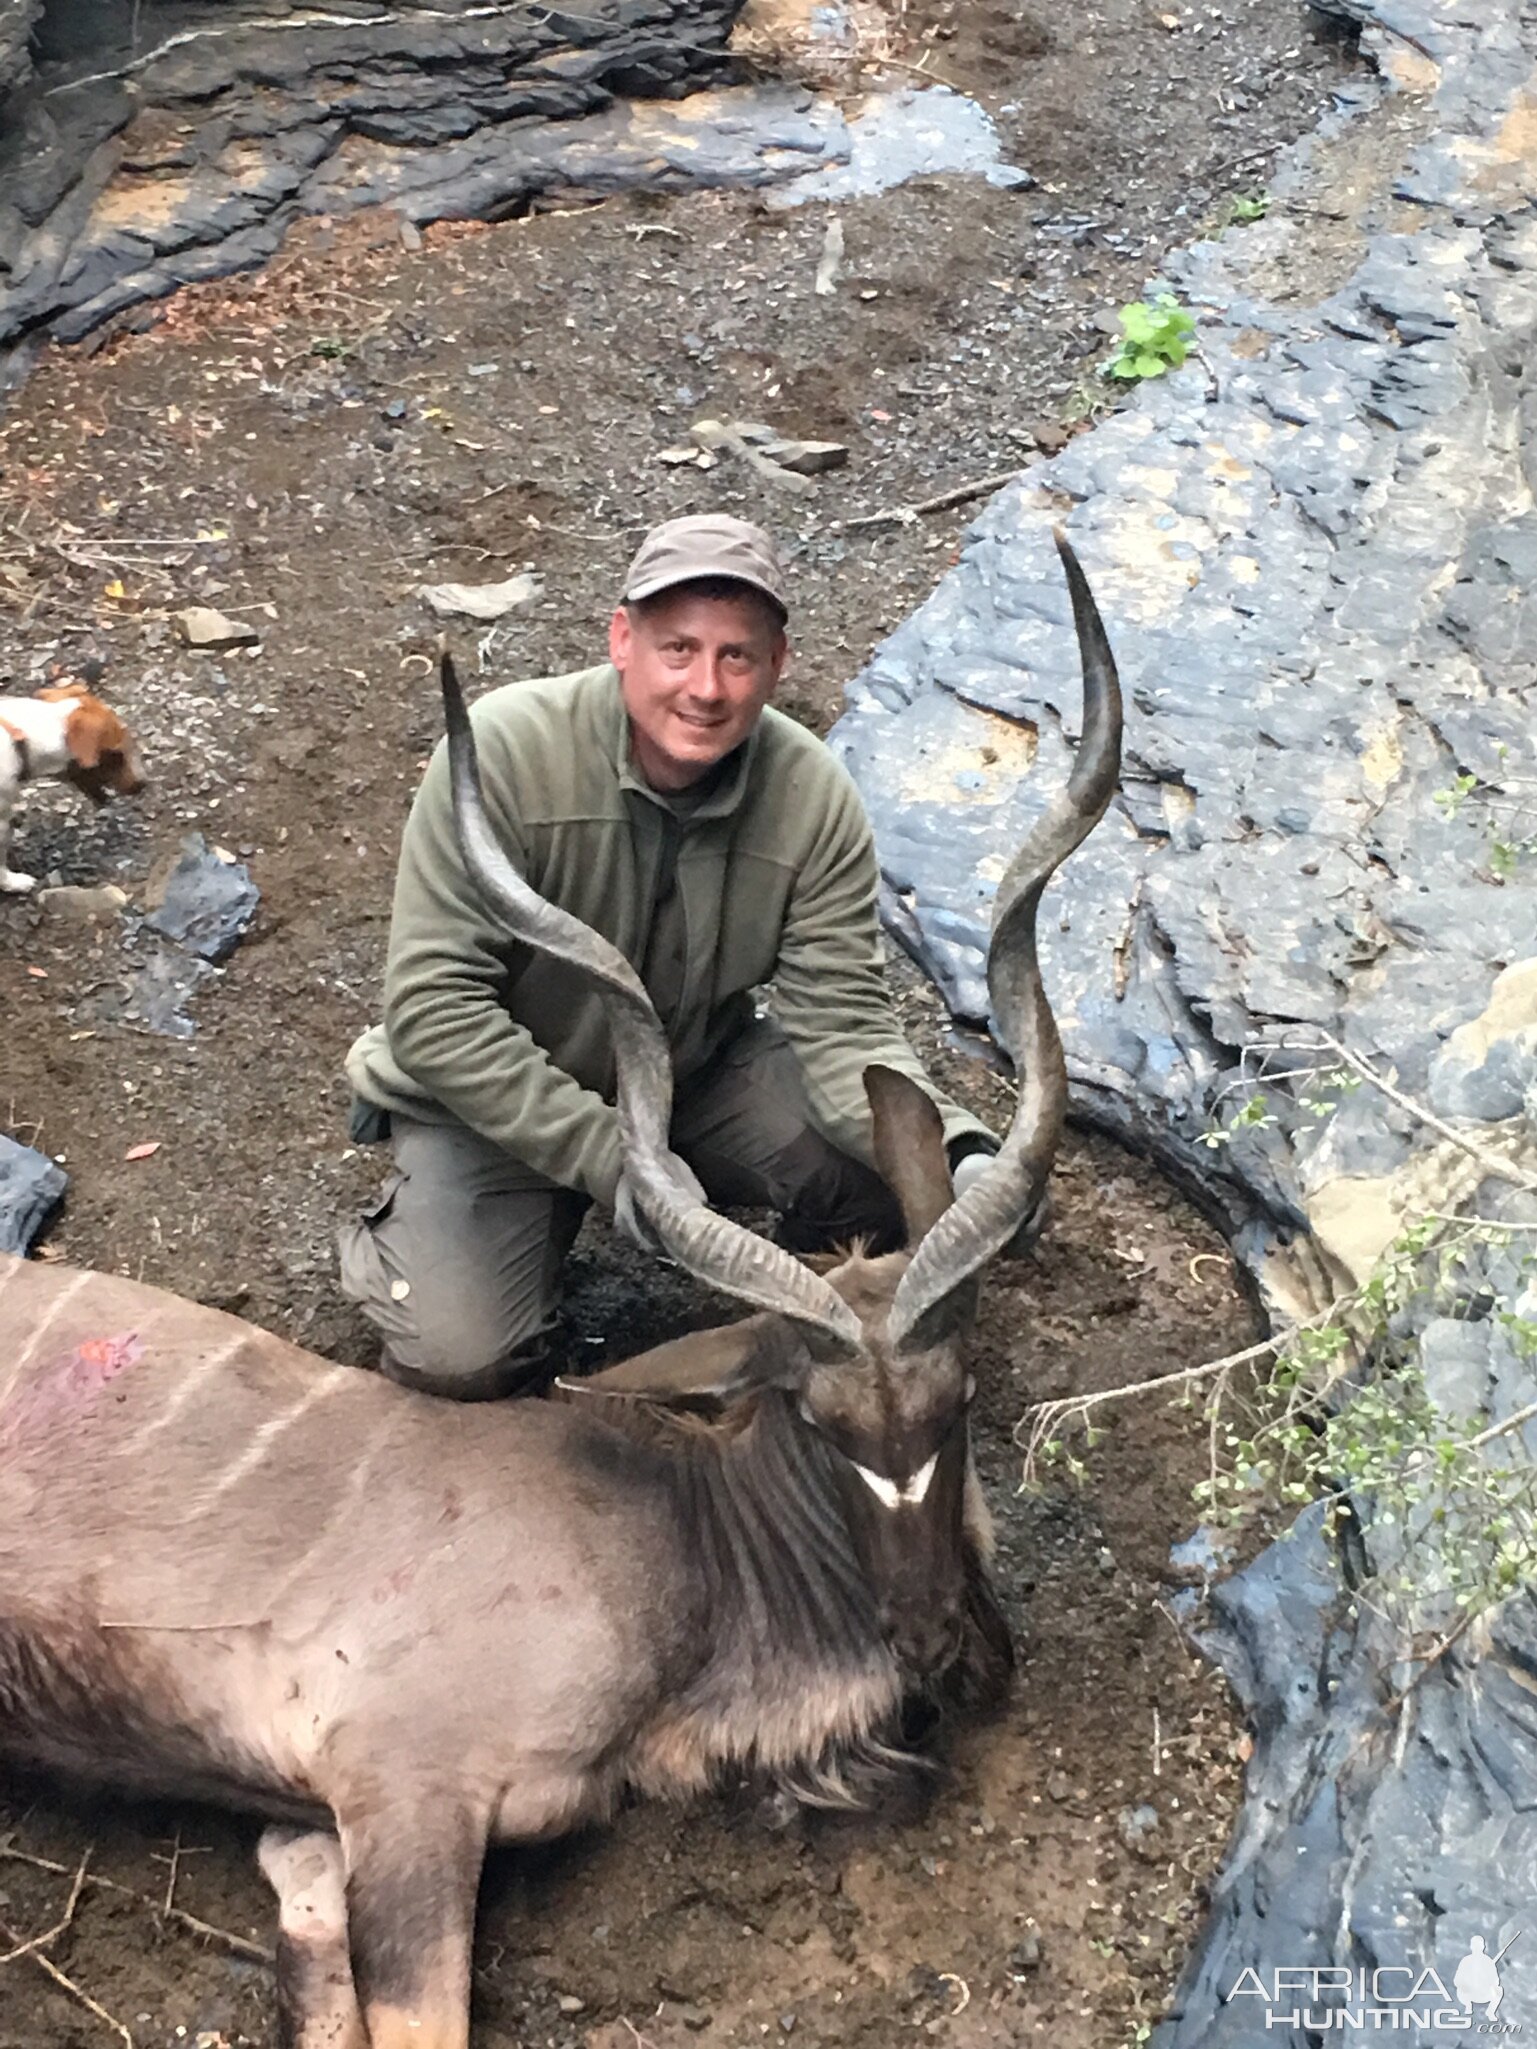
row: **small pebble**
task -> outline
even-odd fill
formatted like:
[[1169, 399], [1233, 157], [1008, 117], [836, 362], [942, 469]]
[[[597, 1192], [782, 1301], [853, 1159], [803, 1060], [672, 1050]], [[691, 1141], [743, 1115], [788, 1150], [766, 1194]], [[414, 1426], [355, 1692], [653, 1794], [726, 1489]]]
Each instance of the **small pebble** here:
[[1035, 1971], [1041, 1965], [1042, 1953], [1039, 1935], [1033, 1930], [1027, 1930], [1010, 1950], [1008, 1960], [1010, 1972], [1016, 1976]]

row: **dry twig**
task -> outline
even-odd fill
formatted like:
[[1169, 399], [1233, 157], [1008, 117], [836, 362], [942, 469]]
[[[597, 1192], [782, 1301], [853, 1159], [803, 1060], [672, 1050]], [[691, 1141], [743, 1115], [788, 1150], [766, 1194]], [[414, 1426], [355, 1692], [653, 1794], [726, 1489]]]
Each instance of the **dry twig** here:
[[1190, 1386], [1271, 1354], [1286, 1343], [1291, 1333], [1280, 1333], [1224, 1357], [1141, 1381], [1037, 1404], [1013, 1431], [1016, 1444], [1020, 1443], [1020, 1433], [1028, 1421], [1029, 1433], [1025, 1443], [1025, 1465], [1027, 1478], [1046, 1442], [1066, 1420], [1085, 1417], [1095, 1406], [1176, 1386]]
[[[260, 1943], [207, 1922], [184, 1908], [173, 1905], [167, 1910], [162, 1903], [117, 1881], [93, 1872], [87, 1872], [82, 1882], [87, 1886], [117, 1894], [175, 1923], [189, 1932], [223, 1947], [233, 1955], [270, 1966], [274, 1960], [274, 1951]], [[0, 1838], [0, 1859], [63, 1875], [68, 1873], [68, 1866], [17, 1848], [12, 1841]]]
[[83, 1854], [74, 1875], [69, 1894], [61, 1916], [54, 1924], [39, 1934], [24, 1941], [7, 1932], [7, 1937], [15, 1946], [0, 1956], [0, 1966], [30, 1955], [35, 1955], [68, 1929], [72, 1923], [86, 1876], [87, 1868], [94, 1845], [89, 1845]]
[[1003, 487], [1017, 479], [1021, 472], [1017, 467], [1009, 471], [974, 480], [920, 502], [833, 522], [830, 531], [845, 532], [890, 523], [907, 524], [922, 516], [946, 510]]
[[[23, 1939], [4, 1920], [0, 1920], [0, 1934], [13, 1946], [0, 1957], [0, 1966], [28, 1958], [65, 1991], [119, 2036], [128, 2049], [135, 2049], [130, 2030], [73, 1980], [45, 1953], [48, 1946], [71, 1926], [87, 1876], [87, 1868], [94, 1845], [88, 1845], [74, 1873], [66, 1903], [59, 1917], [49, 1928], [30, 1938]], [[67, 1867], [50, 1863], [45, 1867], [63, 1872]]]
[[[48, 1957], [40, 1952], [35, 1952], [32, 1960], [57, 1984], [87, 2010], [97, 2017], [121, 2039], [127, 2049], [135, 2049], [133, 2037], [128, 2027], [111, 2014]], [[0, 1934], [12, 1940], [15, 1934], [5, 1922], [0, 1921]]]
[[1455, 1129], [1423, 1105], [1388, 1081], [1363, 1058], [1330, 1034], [1321, 1033], [1305, 1045], [1285, 1043], [1281, 1049], [1313, 1053], [1326, 1051], [1343, 1062], [1397, 1106], [1475, 1160], [1491, 1178], [1498, 1179], [1527, 1193], [1537, 1193], [1537, 1180], [1523, 1174], [1510, 1162]]

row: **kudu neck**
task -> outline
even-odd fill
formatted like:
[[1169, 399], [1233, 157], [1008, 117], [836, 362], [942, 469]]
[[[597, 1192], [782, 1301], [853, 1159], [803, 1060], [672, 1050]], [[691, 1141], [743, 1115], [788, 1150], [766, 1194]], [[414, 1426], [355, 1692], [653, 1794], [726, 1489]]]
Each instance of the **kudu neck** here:
[[679, 1469], [683, 1514], [700, 1563], [714, 1628], [735, 1669], [770, 1676], [787, 1663], [838, 1667], [883, 1657], [875, 1598], [850, 1537], [835, 1455], [778, 1390], [763, 1395], [752, 1420], [735, 1437], [695, 1439]]

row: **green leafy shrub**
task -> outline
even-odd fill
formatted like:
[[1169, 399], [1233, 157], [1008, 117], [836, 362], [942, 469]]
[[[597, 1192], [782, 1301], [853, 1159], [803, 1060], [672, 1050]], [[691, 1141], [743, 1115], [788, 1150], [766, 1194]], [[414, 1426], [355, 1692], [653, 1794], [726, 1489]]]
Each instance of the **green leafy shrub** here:
[[1120, 308], [1122, 338], [1105, 368], [1106, 376], [1127, 381], [1144, 379], [1164, 374], [1168, 369], [1182, 365], [1191, 349], [1196, 325], [1194, 318], [1171, 293], [1159, 293], [1151, 303], [1138, 300]]

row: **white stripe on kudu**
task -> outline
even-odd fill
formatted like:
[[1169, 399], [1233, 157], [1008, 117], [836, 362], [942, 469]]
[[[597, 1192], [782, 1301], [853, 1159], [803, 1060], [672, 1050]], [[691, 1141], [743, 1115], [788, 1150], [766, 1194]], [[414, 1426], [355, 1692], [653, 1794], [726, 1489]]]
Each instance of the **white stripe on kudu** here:
[[854, 1469], [886, 1508], [894, 1510], [903, 1506], [915, 1506], [923, 1503], [937, 1465], [937, 1452], [906, 1482], [900, 1485], [886, 1476], [872, 1471], [852, 1460]]

